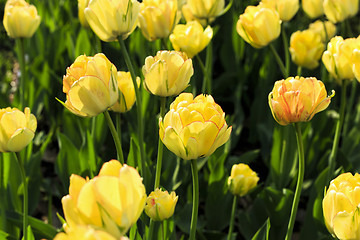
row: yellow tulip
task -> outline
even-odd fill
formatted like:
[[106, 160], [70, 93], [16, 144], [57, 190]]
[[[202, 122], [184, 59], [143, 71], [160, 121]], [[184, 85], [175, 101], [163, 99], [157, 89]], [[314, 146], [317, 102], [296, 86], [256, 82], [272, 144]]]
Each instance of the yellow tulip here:
[[25, 0], [8, 0], [5, 5], [4, 13], [3, 22], [4, 27], [9, 37], [14, 38], [18, 38], [22, 37], [27, 38], [31, 38], [39, 26], [41, 19], [37, 12], [36, 6], [28, 4]]
[[215, 20], [215, 18], [210, 18], [209, 20], [205, 19], [200, 19], [194, 16], [188, 4], [184, 4], [181, 9], [182, 15], [185, 19], [186, 22], [195, 21], [199, 22], [204, 28], [206, 26]]
[[273, 89], [268, 98], [270, 109], [275, 120], [281, 125], [287, 125], [291, 123], [310, 121], [315, 114], [326, 109], [335, 93], [333, 92], [331, 96], [328, 96], [324, 85], [321, 81], [313, 77], [306, 78], [295, 76], [297, 77], [290, 77], [285, 80], [276, 81]]
[[137, 25], [139, 10], [140, 12], [140, 3], [136, 0], [91, 0], [87, 8], [86, 6], [84, 13], [87, 21], [90, 26], [97, 36], [103, 41], [108, 42], [112, 41], [116, 41], [118, 37], [122, 36], [122, 39], [125, 39], [133, 32]]
[[171, 103], [169, 112], [165, 116], [164, 118], [159, 120], [159, 134], [162, 141], [168, 149], [178, 156], [186, 160], [196, 159], [200, 157], [206, 157], [210, 155], [219, 147], [228, 141], [232, 128], [227, 126], [225, 119], [225, 114], [219, 105], [215, 103], [211, 95], [198, 95], [195, 99], [191, 93], [182, 93]]
[[360, 82], [360, 47], [359, 49], [355, 49], [353, 52], [351, 60], [352, 60], [352, 68], [354, 75], [359, 82]]
[[277, 12], [270, 8], [266, 8], [259, 6], [248, 6], [245, 10], [244, 14], [240, 15], [236, 28], [239, 35], [247, 42], [251, 45], [256, 48], [261, 48], [268, 45], [272, 41], [276, 39], [280, 35], [281, 25], [281, 21]]
[[324, 12], [326, 16], [330, 21], [334, 23], [341, 22], [346, 19], [354, 16], [357, 14], [359, 6], [359, 0], [324, 0], [323, 4]]
[[279, 13], [279, 16], [282, 21], [289, 21], [294, 17], [297, 12], [299, 8], [299, 0], [263, 0], [259, 3], [264, 7], [271, 8]]
[[82, 26], [85, 27], [89, 27], [89, 25], [85, 17], [84, 12], [85, 9], [88, 5], [90, 0], [78, 0], [78, 14], [79, 20]]
[[199, 19], [203, 19], [208, 21], [206, 22], [209, 24], [211, 20], [215, 19], [217, 16], [221, 15], [224, 9], [225, 5], [225, 1], [223, 0], [187, 0], [187, 4], [193, 16], [194, 16]]
[[[132, 81], [130, 72], [117, 71], [117, 82], [119, 90], [119, 96], [117, 101], [110, 109], [110, 110], [123, 113], [126, 112], [130, 110], [134, 104], [136, 99], [135, 93], [135, 89]], [[140, 83], [140, 79], [141, 78], [137, 77], [137, 86], [139, 87]]]
[[235, 164], [233, 165], [231, 170], [231, 174], [228, 179], [228, 185], [229, 189], [232, 194], [237, 195], [241, 197], [246, 195], [250, 191], [254, 188], [256, 187], [257, 183], [259, 180], [259, 178], [255, 172], [246, 164], [241, 163], [239, 164]]
[[330, 233], [335, 237], [342, 240], [351, 240], [360, 239], [360, 211], [359, 207], [360, 201], [360, 187], [359, 189], [360, 181], [360, 175], [358, 174], [353, 175], [350, 173], [343, 173], [331, 181], [329, 188], [326, 191], [322, 204], [325, 223]]
[[212, 38], [213, 34], [212, 28], [209, 26], [204, 30], [200, 23], [196, 21], [190, 21], [186, 25], [180, 24], [176, 25], [175, 29], [169, 38], [173, 46], [176, 51], [182, 51], [186, 53], [189, 58], [192, 58], [204, 49], [208, 45]]
[[6, 108], [0, 109], [0, 152], [18, 152], [25, 148], [32, 140], [34, 137], [37, 126], [37, 121], [34, 115], [30, 113], [30, 108], [26, 107], [23, 112], [15, 108], [11, 108], [10, 107]]
[[153, 191], [150, 194], [147, 198], [145, 208], [145, 212], [152, 220], [157, 221], [162, 221], [171, 217], [174, 213], [175, 207], [178, 200], [178, 196], [176, 196], [175, 192], [168, 193], [168, 191], [163, 191], [158, 188]]
[[158, 51], [155, 57], [149, 56], [145, 59], [145, 64], [142, 69], [144, 77], [144, 84], [146, 89], [151, 93], [155, 95], [164, 97], [177, 95], [180, 93], [188, 86], [190, 79], [193, 74], [193, 69], [192, 60], [185, 55], [184, 53], [175, 51]]
[[63, 209], [67, 225], [70, 229], [74, 228], [80, 225], [85, 225], [108, 233], [117, 239], [124, 235], [128, 230], [137, 220], [140, 216], [144, 208], [146, 199], [145, 187], [142, 182], [142, 179], [136, 170], [126, 164], [122, 165], [117, 160], [111, 160], [103, 165], [98, 176], [90, 180], [84, 179], [76, 175], [72, 175], [70, 179], [69, 194], [62, 198]]
[[[114, 237], [110, 234], [104, 231], [92, 228], [88, 226], [84, 225], [74, 226], [76, 227], [71, 228], [67, 227], [65, 223], [65, 233], [63, 232], [59, 233], [55, 236], [54, 240], [75, 240], [73, 239], [80, 240], [114, 240], [118, 239]], [[121, 238], [121, 240], [124, 240], [128, 238], [126, 238]]]
[[139, 26], [144, 36], [150, 41], [152, 41], [161, 38], [166, 38], [169, 36], [173, 29], [180, 19], [180, 15], [178, 13], [178, 9], [177, 0], [144, 0], [141, 4], [141, 9], [139, 15]]
[[302, 7], [305, 13], [312, 19], [322, 16], [324, 14], [324, 10], [323, 5], [324, 0], [302, 0]]
[[315, 69], [319, 64], [319, 60], [321, 57], [325, 47], [322, 41], [320, 35], [312, 31], [308, 30], [302, 31], [297, 31], [291, 35], [289, 51], [290, 51], [293, 62], [298, 65], [310, 69]]
[[62, 104], [74, 114], [84, 117], [93, 117], [103, 112], [116, 103], [118, 98], [117, 77], [117, 68], [108, 60], [104, 54], [97, 54], [93, 57], [88, 57], [84, 55], [77, 57], [74, 63], [66, 69], [66, 74], [63, 78], [63, 91], [66, 95], [66, 102]]
[[358, 45], [358, 41], [354, 38], [349, 38], [344, 40], [341, 36], [336, 36], [331, 39], [327, 46], [327, 50], [323, 53], [322, 60], [328, 72], [337, 80], [351, 80], [355, 78], [354, 72], [352, 70], [352, 56], [354, 49], [356, 49]]
[[310, 24], [308, 29], [318, 34], [320, 34], [322, 42], [328, 42], [331, 38], [335, 36], [336, 32], [336, 27], [333, 23], [329, 21], [323, 22], [319, 20], [316, 21]]

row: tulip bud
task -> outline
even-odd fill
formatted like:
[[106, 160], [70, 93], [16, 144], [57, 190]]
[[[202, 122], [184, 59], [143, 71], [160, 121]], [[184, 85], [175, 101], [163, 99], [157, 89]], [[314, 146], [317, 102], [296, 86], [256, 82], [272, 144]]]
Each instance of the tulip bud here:
[[322, 42], [328, 42], [331, 38], [335, 36], [336, 32], [336, 27], [333, 23], [329, 21], [323, 22], [319, 20], [317, 20], [309, 25], [309, 30], [314, 32], [318, 34], [320, 34]]
[[158, 51], [155, 57], [150, 56], [145, 59], [145, 64], [142, 69], [144, 77], [144, 84], [146, 89], [150, 92], [155, 95], [164, 97], [177, 95], [183, 91], [188, 85], [193, 72], [192, 60], [188, 58], [185, 54], [175, 51]]
[[264, 7], [271, 8], [279, 13], [280, 19], [281, 20], [285, 22], [285, 21], [289, 21], [294, 17], [297, 12], [299, 8], [299, 0], [262, 0], [260, 3], [262, 7]]
[[330, 21], [334, 23], [341, 22], [346, 19], [356, 15], [358, 11], [359, 5], [359, 0], [324, 0], [323, 4], [324, 12], [326, 16]]
[[187, 23], [186, 25], [180, 24], [176, 25], [175, 29], [169, 38], [175, 50], [185, 52], [189, 58], [192, 58], [204, 49], [208, 45], [212, 38], [213, 34], [212, 28], [209, 26], [204, 30], [200, 23], [196, 21], [192, 21]]
[[302, 0], [302, 7], [305, 13], [312, 19], [319, 17], [324, 14], [323, 4], [324, 0]]
[[225, 119], [225, 114], [219, 105], [215, 103], [211, 95], [199, 95], [195, 99], [191, 93], [181, 93], [170, 106], [170, 110], [166, 114], [164, 118], [159, 120], [159, 132], [160, 138], [166, 147], [176, 155], [186, 160], [196, 159], [200, 157], [205, 157], [210, 155], [219, 147], [228, 141], [232, 128], [227, 126]]
[[260, 6], [248, 6], [245, 10], [244, 14], [240, 15], [236, 28], [239, 35], [247, 42], [251, 45], [256, 48], [261, 48], [268, 45], [272, 41], [276, 39], [280, 35], [281, 25], [281, 21], [277, 12], [270, 8], [265, 8]]
[[90, 0], [78, 0], [78, 17], [80, 22], [83, 27], [89, 27], [89, 25], [85, 17], [84, 12], [85, 9], [88, 5]]
[[235, 164], [232, 166], [230, 178], [229, 176], [228, 181], [228, 185], [229, 189], [232, 194], [237, 195], [241, 197], [246, 195], [251, 190], [256, 187], [259, 178], [255, 172], [246, 164], [241, 163], [239, 164]]
[[84, 55], [77, 57], [74, 63], [66, 69], [66, 74], [63, 78], [63, 91], [66, 95], [66, 102], [62, 104], [74, 114], [84, 117], [93, 117], [103, 112], [116, 103], [118, 98], [117, 75], [117, 68], [108, 60], [104, 54], [97, 54], [93, 57], [88, 57]]
[[209, 24], [211, 19], [212, 20], [218, 16], [221, 15], [224, 9], [225, 5], [225, 1], [223, 0], [187, 0], [187, 3], [192, 15], [199, 19], [206, 19]]
[[291, 123], [302, 122], [306, 122], [311, 120], [315, 114], [326, 109], [330, 103], [331, 99], [335, 94], [334, 91], [331, 96], [328, 96], [324, 85], [321, 81], [313, 77], [307, 78], [295, 76], [297, 77], [290, 77], [285, 80], [276, 81], [273, 89], [268, 98], [270, 108], [274, 118], [280, 125], [287, 125]]
[[108, 42], [112, 41], [116, 41], [119, 36], [125, 39], [133, 32], [137, 25], [139, 10], [140, 12], [140, 3], [136, 0], [91, 0], [87, 8], [86, 6], [84, 13], [87, 21], [90, 26], [97, 36], [103, 41]]
[[319, 64], [319, 60], [321, 57], [325, 47], [321, 40], [321, 36], [320, 35], [309, 30], [305, 30], [303, 31], [297, 31], [291, 35], [289, 51], [290, 51], [293, 62], [298, 65], [310, 69], [315, 69]]
[[329, 188], [326, 191], [322, 204], [325, 224], [330, 233], [335, 237], [342, 240], [347, 240], [360, 239], [360, 211], [359, 207], [360, 201], [359, 197], [360, 193], [360, 176], [357, 172], [354, 176], [350, 173], [343, 173], [331, 181]]
[[[110, 110], [123, 113], [128, 111], [131, 109], [135, 102], [136, 98], [135, 93], [135, 89], [132, 81], [130, 72], [128, 72], [118, 71], [117, 73], [118, 79], [117, 77], [117, 82], [119, 90], [119, 96], [117, 101], [110, 109]], [[140, 78], [138, 77], [136, 78], [137, 82], [137, 87], [139, 87], [140, 83]]]
[[145, 212], [152, 220], [157, 221], [162, 221], [171, 217], [174, 213], [175, 207], [178, 200], [178, 196], [176, 196], [175, 192], [168, 193], [168, 191], [163, 191], [158, 188], [153, 191], [150, 194], [147, 198], [145, 208]]
[[36, 6], [28, 4], [25, 0], [8, 0], [5, 5], [4, 15], [3, 22], [4, 27], [9, 37], [13, 38], [17, 38], [21, 37], [28, 38], [32, 37], [35, 32], [39, 26], [41, 19], [37, 12]]

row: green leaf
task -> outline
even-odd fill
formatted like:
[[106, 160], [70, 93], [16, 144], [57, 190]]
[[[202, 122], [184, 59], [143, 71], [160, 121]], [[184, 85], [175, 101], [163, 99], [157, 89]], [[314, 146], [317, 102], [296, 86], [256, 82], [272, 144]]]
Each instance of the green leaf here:
[[265, 223], [263, 225], [256, 233], [253, 237], [252, 240], [267, 240], [269, 239], [270, 225], [270, 221], [268, 218]]
[[[30, 225], [27, 227], [27, 239], [30, 240], [35, 240], [35, 238]], [[23, 235], [22, 240], [24, 240], [25, 239]]]

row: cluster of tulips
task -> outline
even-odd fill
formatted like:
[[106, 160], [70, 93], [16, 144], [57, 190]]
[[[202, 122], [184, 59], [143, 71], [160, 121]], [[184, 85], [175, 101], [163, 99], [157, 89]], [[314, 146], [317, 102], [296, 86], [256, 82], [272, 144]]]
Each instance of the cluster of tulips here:
[[[176, 194], [162, 189], [160, 179], [162, 163], [163, 145], [180, 158], [191, 161], [193, 188], [193, 199], [190, 238], [195, 240], [199, 202], [199, 192], [197, 159], [209, 156], [229, 140], [232, 130], [226, 123], [224, 112], [211, 95], [211, 72], [202, 64], [204, 77], [203, 94], [196, 96], [186, 91], [194, 72], [192, 59], [208, 46], [213, 36], [212, 22], [231, 7], [232, 1], [226, 7], [225, 0], [189, 0], [182, 2], [175, 0], [145, 0], [140, 3], [136, 0], [78, 0], [79, 19], [83, 27], [89, 27], [104, 42], [118, 41], [129, 72], [118, 71], [115, 65], [101, 52], [93, 56], [80, 55], [66, 70], [63, 80], [63, 91], [66, 96], [65, 102], [58, 100], [70, 112], [81, 117], [93, 117], [104, 114], [117, 150], [117, 159], [104, 163], [98, 175], [91, 179], [72, 174], [70, 178], [69, 194], [61, 199], [65, 220], [63, 231], [57, 234], [55, 239], [127, 239], [129, 230], [138, 220], [144, 210], [151, 219], [146, 239], [152, 239], [154, 221], [162, 221], [173, 216], [178, 198]], [[294, 32], [291, 36], [289, 45], [285, 44], [285, 52], [299, 68], [297, 76], [289, 77], [289, 61], [283, 62], [272, 43], [281, 33], [285, 34], [284, 22], [290, 22], [299, 9], [299, 0], [263, 0], [256, 6], [248, 6], [237, 22], [237, 33], [254, 48], [271, 47], [284, 79], [275, 82], [273, 89], [269, 94], [268, 101], [274, 119], [282, 126], [294, 124], [297, 138], [299, 162], [297, 183], [286, 238], [291, 239], [302, 188], [305, 169], [304, 150], [300, 122], [309, 122], [315, 115], [328, 107], [335, 92], [329, 95], [322, 81], [312, 77], [301, 77], [301, 68], [313, 69], [318, 67], [320, 58], [330, 74], [342, 87], [340, 113], [330, 159], [329, 181], [333, 178], [340, 133], [343, 124], [347, 84], [355, 79], [360, 80], [360, 37], [344, 39], [336, 34], [335, 24], [357, 15], [359, 0], [302, 0], [302, 8], [312, 20], [325, 14], [329, 21], [314, 21], [308, 29]], [[325, 192], [323, 207], [325, 224], [331, 234], [340, 239], [360, 239], [359, 194], [360, 178], [358, 174], [344, 173], [333, 180]], [[19, 153], [33, 140], [37, 126], [36, 118], [26, 106], [26, 98], [20, 85], [20, 108], [26, 107], [24, 111], [9, 107], [0, 110], [0, 151]], [[144, 128], [141, 87], [160, 99], [159, 140], [154, 190], [147, 196], [143, 181], [147, 182], [144, 146]], [[24, 0], [8, 0], [5, 7], [3, 24], [9, 36], [20, 41], [33, 35], [40, 24], [40, 18], [35, 7]], [[127, 165], [123, 155], [119, 130], [115, 129], [109, 111], [123, 113], [130, 110], [136, 104], [140, 160], [136, 169]], [[136, 76], [125, 41], [137, 26], [148, 41], [169, 39], [174, 50], [165, 49], [145, 58], [142, 70], [143, 78]], [[236, 164], [232, 168], [228, 181], [228, 187], [236, 202], [237, 197], [243, 197], [256, 187], [260, 177], [245, 164]], [[24, 192], [23, 234], [26, 240], [28, 226], [26, 189]], [[232, 236], [235, 207], [234, 203], [230, 223], [228, 240]], [[17, 158], [23, 177], [24, 189], [28, 188], [21, 159]], [[169, 96], [175, 98], [166, 113], [166, 100]], [[21, 82], [26, 80], [25, 66], [21, 66]], [[178, 24], [182, 16], [187, 24]], [[19, 59], [20, 65], [25, 62]]]

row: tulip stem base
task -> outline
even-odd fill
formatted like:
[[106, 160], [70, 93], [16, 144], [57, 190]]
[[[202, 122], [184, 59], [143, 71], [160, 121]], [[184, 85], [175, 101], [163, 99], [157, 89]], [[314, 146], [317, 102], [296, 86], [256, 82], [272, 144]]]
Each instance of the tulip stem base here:
[[[158, 148], [157, 159], [156, 172], [155, 179], [154, 190], [160, 186], [161, 171], [162, 167], [163, 149], [163, 145], [162, 141], [159, 135]], [[160, 97], [160, 117], [163, 118], [165, 113], [166, 98], [164, 97]]]
[[294, 123], [294, 124], [297, 140], [299, 159], [299, 164], [298, 175], [297, 184], [293, 201], [290, 218], [288, 226], [286, 235], [285, 240], [291, 240], [293, 230], [296, 216], [302, 188], [304, 176], [305, 168], [304, 150], [301, 130], [300, 123]]
[[193, 199], [192, 214], [190, 230], [190, 235], [189, 240], [195, 240], [197, 225], [198, 212], [199, 200], [199, 189], [198, 176], [197, 161], [198, 160], [194, 159], [192, 160], [191, 161], [192, 176], [193, 184]]
[[104, 114], [105, 119], [112, 135], [115, 145], [117, 152], [117, 159], [119, 160], [121, 164], [124, 164], [124, 159], [121, 144], [119, 137], [112, 120], [110, 115], [108, 111], [105, 111]]
[[235, 215], [237, 200], [237, 196], [235, 195], [234, 194], [232, 209], [230, 221], [229, 230], [227, 240], [231, 240], [232, 239], [232, 235], [234, 223]]

